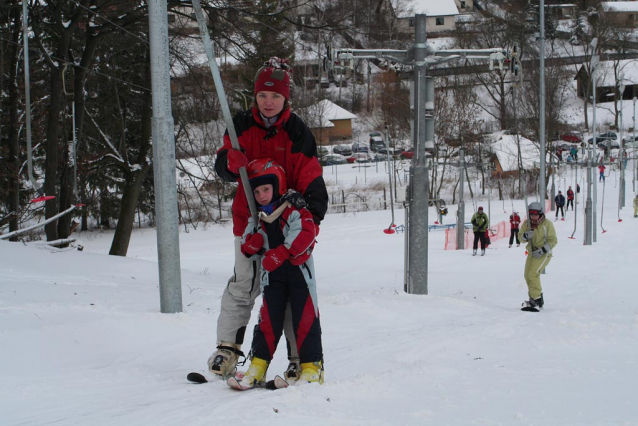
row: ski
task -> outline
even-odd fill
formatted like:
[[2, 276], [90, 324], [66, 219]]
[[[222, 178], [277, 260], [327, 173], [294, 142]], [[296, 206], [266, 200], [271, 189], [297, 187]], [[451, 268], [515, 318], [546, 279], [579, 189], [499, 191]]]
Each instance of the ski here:
[[187, 378], [188, 381], [199, 384], [207, 383], [208, 381], [205, 376], [199, 373], [195, 372], [190, 372], [192, 373], [188, 373]]
[[521, 311], [530, 312], [539, 312], [541, 311], [537, 308], [529, 306], [525, 306], [521, 308]]
[[227, 381], [228, 386], [236, 390], [240, 391], [244, 391], [254, 389], [261, 389], [274, 390], [286, 388], [289, 386], [288, 382], [280, 376], [277, 376], [272, 380], [249, 387], [242, 386], [240, 382], [241, 378], [233, 377], [229, 378]]

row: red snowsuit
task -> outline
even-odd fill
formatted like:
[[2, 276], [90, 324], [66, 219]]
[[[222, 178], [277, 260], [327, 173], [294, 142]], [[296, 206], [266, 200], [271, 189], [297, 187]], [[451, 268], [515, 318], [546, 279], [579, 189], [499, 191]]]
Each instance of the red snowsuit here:
[[520, 243], [518, 235], [520, 223], [521, 223], [521, 220], [519, 215], [515, 213], [514, 213], [510, 216], [511, 232], [509, 240], [509, 243], [510, 247], [513, 243], [515, 237], [517, 245], [521, 244]]
[[[275, 270], [267, 272], [262, 265], [260, 272], [263, 300], [258, 324], [253, 333], [252, 352], [255, 357], [271, 361], [283, 331], [286, 304], [290, 302], [293, 326], [300, 363], [319, 361], [323, 359], [319, 313], [313, 260], [311, 255], [315, 240], [315, 227], [311, 213], [305, 208], [297, 209], [286, 202], [269, 216], [260, 220], [258, 232], [264, 237], [264, 251], [284, 245], [291, 256]], [[253, 221], [250, 217], [242, 242], [253, 230]]]
[[[286, 173], [287, 187], [302, 193], [316, 224], [320, 223], [326, 213], [328, 204], [328, 195], [322, 175], [322, 168], [318, 162], [316, 143], [311, 131], [300, 118], [288, 109], [284, 110], [276, 123], [267, 129], [256, 107], [251, 110], [238, 113], [233, 119], [240, 146], [249, 161], [261, 158], [270, 158], [283, 167]], [[235, 236], [242, 236], [250, 215], [241, 179], [227, 170], [227, 151], [233, 148], [227, 130], [222, 148], [218, 151], [214, 169], [224, 181], [231, 182], [239, 181], [236, 195], [233, 201], [233, 232]]]
[[573, 211], [574, 207], [574, 192], [572, 189], [568, 189], [567, 192], [567, 199], [566, 210], [568, 210], [571, 203], [572, 209]]

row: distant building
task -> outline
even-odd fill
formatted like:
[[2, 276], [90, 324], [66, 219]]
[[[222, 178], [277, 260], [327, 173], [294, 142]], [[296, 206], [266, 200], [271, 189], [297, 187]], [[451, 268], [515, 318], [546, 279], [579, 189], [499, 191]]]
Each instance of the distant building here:
[[340, 107], [329, 100], [325, 99], [305, 109], [301, 114], [317, 140], [318, 145], [327, 145], [334, 141], [338, 141], [351, 138], [352, 136], [352, 120], [356, 119], [356, 115]]
[[620, 25], [634, 27], [638, 27], [638, 1], [609, 1], [599, 3], [599, 9], [603, 15], [619, 23]]
[[413, 0], [405, 10], [397, 12], [396, 21], [397, 19], [397, 32], [404, 34], [414, 34], [415, 22], [415, 14], [423, 14], [427, 15], [426, 26], [426, 31], [429, 33], [451, 31], [455, 29], [455, 19], [459, 12], [459, 8], [457, 8], [457, 3], [463, 3], [467, 9], [468, 3], [472, 3], [473, 8], [473, 2], [457, 2], [457, 0]]
[[[625, 89], [622, 98], [626, 100], [631, 100], [634, 96], [638, 96], [638, 60], [630, 59], [631, 60], [610, 61], [600, 62], [596, 74], [597, 78], [596, 85], [596, 98], [597, 102], [601, 103], [614, 101], [617, 84], [617, 76], [622, 74], [624, 78]], [[591, 88], [592, 82], [583, 64], [576, 75], [577, 85], [577, 93], [578, 97], [583, 98], [585, 93], [591, 93]]]

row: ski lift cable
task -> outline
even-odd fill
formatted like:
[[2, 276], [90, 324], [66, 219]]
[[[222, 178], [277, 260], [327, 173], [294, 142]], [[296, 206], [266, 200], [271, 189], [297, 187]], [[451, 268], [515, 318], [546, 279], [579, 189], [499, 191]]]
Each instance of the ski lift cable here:
[[[195, 13], [204, 46], [221, 107], [226, 124], [228, 133], [233, 149], [240, 151], [241, 150], [230, 111], [229, 105], [226, 97], [219, 70], [214, 53], [211, 39], [199, 0], [192, 0], [193, 9]], [[239, 168], [240, 177], [253, 221], [255, 225], [258, 223], [256, 205], [249, 181], [246, 167]]]

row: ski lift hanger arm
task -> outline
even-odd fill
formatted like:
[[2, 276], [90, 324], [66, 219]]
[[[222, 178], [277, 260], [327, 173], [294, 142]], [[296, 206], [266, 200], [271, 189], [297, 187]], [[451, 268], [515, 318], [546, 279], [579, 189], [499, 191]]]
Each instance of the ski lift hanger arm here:
[[[405, 64], [411, 64], [414, 60], [414, 49], [404, 50], [380, 49], [353, 49], [331, 48], [329, 46], [327, 54], [327, 67], [331, 69], [353, 68], [353, 59], [386, 59]], [[504, 61], [514, 56], [501, 48], [481, 49], [455, 49], [437, 50], [431, 45], [426, 45], [426, 62], [429, 64], [438, 64], [459, 59], [487, 59], [498, 64], [499, 68], [502, 69]]]
[[66, 210], [42, 222], [29, 227], [14, 231], [6, 234], [0, 235], [0, 240], [8, 239], [12, 237], [23, 233], [46, 225], [71, 212], [78, 207], [82, 205], [73, 205]]

